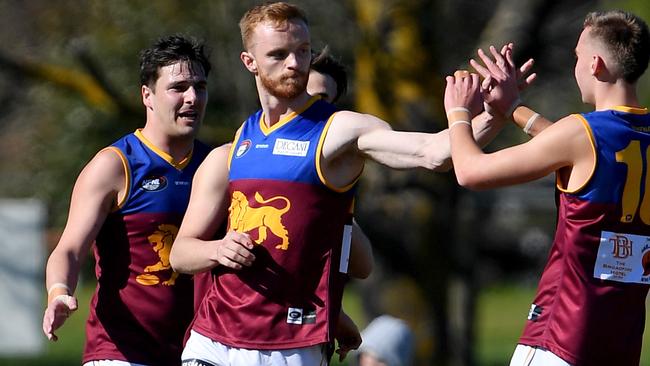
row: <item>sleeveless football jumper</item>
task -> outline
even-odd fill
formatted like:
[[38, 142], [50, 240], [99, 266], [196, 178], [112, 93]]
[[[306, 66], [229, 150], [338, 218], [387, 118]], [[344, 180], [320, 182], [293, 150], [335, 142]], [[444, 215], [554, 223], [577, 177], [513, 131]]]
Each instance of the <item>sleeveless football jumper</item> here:
[[232, 347], [263, 350], [276, 350], [308, 347], [333, 341], [332, 330], [338, 318], [343, 288], [347, 275], [339, 270], [345, 228], [351, 221], [354, 183], [347, 187], [331, 187], [320, 171], [321, 148], [335, 110], [332, 105], [314, 97], [302, 109], [284, 118], [271, 127], [267, 127], [261, 110], [249, 117], [237, 132], [231, 151], [229, 185], [231, 200], [229, 211], [229, 230], [248, 233], [255, 244], [253, 251], [256, 257], [252, 266], [237, 271], [220, 266], [213, 269], [214, 281], [196, 315], [193, 330], [213, 340]]
[[86, 327], [86, 337], [83, 362], [106, 359], [119, 360], [151, 365], [179, 365], [184, 333], [193, 316], [193, 285], [190, 276], [180, 275], [172, 270], [169, 261], [170, 250], [188, 203], [192, 179], [196, 170], [209, 151], [207, 146], [197, 141], [190, 155], [180, 163], [175, 163], [171, 156], [156, 148], [138, 131], [125, 136], [107, 148], [119, 155], [125, 167], [127, 192], [117, 209], [108, 215], [96, 239], [95, 249], [97, 286], [90, 305], [90, 312]]
[[638, 365], [645, 321], [645, 301], [650, 281], [650, 169], [650, 116], [644, 108], [617, 107], [611, 110], [599, 111], [576, 116], [583, 124], [591, 139], [595, 158], [595, 163], [591, 176], [584, 186], [572, 192], [567, 191], [565, 183], [558, 179], [558, 224], [553, 244], [519, 344], [546, 348], [572, 365]]

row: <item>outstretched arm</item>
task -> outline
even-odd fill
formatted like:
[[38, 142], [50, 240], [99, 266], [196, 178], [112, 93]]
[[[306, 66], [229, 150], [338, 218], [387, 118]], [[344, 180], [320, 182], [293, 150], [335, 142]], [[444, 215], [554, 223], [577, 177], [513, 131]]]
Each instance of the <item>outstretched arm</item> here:
[[535, 180], [563, 167], [573, 167], [572, 178], [585, 181], [588, 177], [584, 172], [589, 172], [594, 161], [593, 150], [585, 127], [572, 115], [555, 123], [529, 142], [489, 154], [483, 153], [471, 136], [468, 120], [469, 113], [461, 111], [476, 98], [480, 98], [478, 75], [472, 73], [471, 77], [459, 78], [448, 76], [445, 94], [445, 107], [449, 114], [450, 137], [456, 175], [459, 184], [474, 189], [484, 189], [516, 184]]
[[178, 272], [192, 274], [210, 269], [220, 264], [237, 270], [245, 266], [250, 266], [255, 258], [251, 251], [253, 244], [247, 234], [234, 232], [228, 232], [223, 239], [215, 241], [213, 237], [222, 223], [226, 218], [229, 199], [227, 194], [228, 182], [228, 169], [227, 164], [230, 145], [224, 145], [212, 151], [197, 170], [193, 179], [191, 195], [187, 210], [171, 251], [170, 260], [173, 269]]
[[[452, 166], [449, 142], [449, 131], [445, 130], [432, 134], [393, 131], [387, 123], [375, 117], [351, 112], [339, 112], [334, 118], [337, 123], [333, 123], [324, 150], [325, 155], [336, 156], [336, 152], [346, 150], [347, 137], [352, 136], [351, 148], [359, 152], [362, 157], [366, 157], [393, 168], [404, 168], [423, 167], [435, 171], [447, 171]], [[483, 147], [490, 142], [502, 128], [505, 120], [498, 109], [492, 108], [493, 112], [483, 112], [476, 115], [482, 108], [480, 102], [476, 100], [477, 104], [470, 106], [472, 121], [472, 133], [475, 140]], [[507, 85], [514, 85], [516, 92], [513, 98], [518, 98], [518, 88], [524, 88], [534, 81], [536, 74], [529, 74], [533, 64], [532, 60], [527, 61], [520, 68], [516, 69], [511, 57], [512, 44], [503, 47], [499, 56], [504, 62], [506, 58], [511, 62], [512, 72], [503, 72], [493, 77], [496, 82]], [[492, 93], [491, 102], [506, 103], [510, 106], [514, 100], [508, 100], [509, 95], [496, 94], [506, 87], [490, 86]], [[488, 78], [486, 85], [490, 84], [490, 70], [483, 68]], [[362, 159], [353, 160], [352, 165], [360, 165]], [[354, 174], [359, 171], [352, 169]], [[499, 68], [492, 63], [493, 68]]]
[[72, 311], [77, 310], [77, 300], [73, 296], [78, 280], [80, 268], [107, 215], [117, 202], [117, 197], [121, 194], [125, 194], [125, 169], [119, 156], [108, 148], [98, 153], [86, 166], [78, 177], [73, 190], [67, 222], [62, 235], [57, 245], [49, 257], [46, 268], [46, 287], [48, 291], [48, 305], [43, 316], [43, 330], [48, 339], [56, 341], [57, 337], [55, 331], [62, 326]]
[[[358, 166], [347, 177], [342, 186], [356, 175], [359, 171], [365, 157], [392, 168], [403, 169], [421, 167], [435, 171], [447, 171], [451, 166], [450, 153], [447, 129], [436, 133], [427, 133], [394, 131], [388, 123], [374, 116], [348, 111], [341, 111], [335, 115], [322, 151], [326, 161], [340, 163], [340, 158], [352, 162], [348, 165]], [[475, 136], [480, 142], [485, 142], [491, 139], [501, 127], [501, 121], [486, 113], [482, 113], [476, 117]], [[353, 157], [346, 156], [348, 152], [352, 152]]]

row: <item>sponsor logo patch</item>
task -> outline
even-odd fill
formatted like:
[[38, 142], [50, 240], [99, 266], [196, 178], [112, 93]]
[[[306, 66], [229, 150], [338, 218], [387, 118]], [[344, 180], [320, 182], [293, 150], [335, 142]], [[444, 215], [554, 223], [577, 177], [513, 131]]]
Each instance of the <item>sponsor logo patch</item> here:
[[159, 191], [164, 189], [167, 185], [167, 179], [163, 176], [160, 176], [156, 177], [146, 177], [146, 178], [142, 180], [141, 186], [144, 190], [149, 191]]
[[310, 311], [304, 312], [303, 317], [303, 324], [312, 324], [316, 322], [316, 312], [317, 311], [314, 310]]
[[312, 324], [316, 322], [316, 310], [305, 310], [301, 308], [289, 308], [287, 315], [287, 323], [292, 324], [299, 324], [297, 325], [306, 324]]
[[650, 236], [644, 236], [626, 233], [618, 233], [603, 231], [601, 234], [600, 244], [594, 268], [594, 277], [603, 280], [615, 281], [629, 283], [635, 283], [650, 284]]
[[310, 141], [291, 140], [278, 138], [275, 142], [273, 149], [273, 155], [279, 155], [301, 157], [306, 157], [309, 147]]
[[531, 304], [531, 306], [527, 319], [533, 321], [537, 321], [540, 316], [542, 315], [543, 309], [542, 307], [535, 304]]
[[250, 148], [252, 145], [252, 141], [248, 139], [243, 141], [242, 141], [238, 147], [235, 153], [235, 158], [239, 158], [246, 154], [246, 152], [250, 150]]
[[303, 309], [299, 308], [290, 308], [288, 309], [287, 318], [287, 323], [292, 324], [302, 324], [302, 321]]

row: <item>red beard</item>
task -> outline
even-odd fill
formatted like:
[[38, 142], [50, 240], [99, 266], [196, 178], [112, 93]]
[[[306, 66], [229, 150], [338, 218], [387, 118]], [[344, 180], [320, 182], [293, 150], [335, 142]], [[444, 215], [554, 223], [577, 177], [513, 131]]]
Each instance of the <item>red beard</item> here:
[[273, 79], [262, 73], [259, 74], [263, 87], [272, 95], [281, 99], [292, 99], [298, 96], [306, 90], [308, 79], [308, 74], [295, 71], [294, 72], [285, 74], [277, 79]]

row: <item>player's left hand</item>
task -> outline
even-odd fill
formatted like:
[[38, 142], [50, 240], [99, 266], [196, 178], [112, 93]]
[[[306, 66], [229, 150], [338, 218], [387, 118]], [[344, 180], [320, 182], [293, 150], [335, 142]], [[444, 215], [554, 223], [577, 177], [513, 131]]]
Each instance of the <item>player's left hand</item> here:
[[361, 344], [362, 340], [358, 328], [349, 316], [342, 311], [341, 311], [337, 325], [335, 338], [338, 344], [338, 347], [335, 352], [339, 355], [339, 361], [343, 361], [346, 357], [349, 351], [357, 349]]
[[43, 330], [48, 339], [52, 341], [57, 341], [58, 339], [54, 331], [61, 327], [73, 311], [77, 310], [77, 301], [75, 297], [68, 295], [58, 295], [52, 299], [44, 313], [43, 322]]
[[[444, 98], [444, 103], [448, 116], [454, 108], [465, 108], [469, 110], [468, 117], [470, 120], [475, 116], [472, 115], [473, 111], [479, 110], [483, 102], [480, 90], [480, 83], [478, 74], [472, 73], [467, 75], [449, 76], [446, 77], [446, 86]], [[448, 118], [451, 125], [451, 123], [458, 119]]]
[[493, 45], [489, 49], [491, 56], [482, 50], [478, 49], [478, 54], [484, 65], [481, 64], [473, 59], [469, 61], [471, 65], [484, 79], [481, 88], [485, 102], [500, 115], [505, 115], [511, 112], [512, 106], [519, 103], [519, 92], [529, 86], [536, 78], [536, 73], [529, 74], [533, 65], [533, 60], [530, 59], [517, 69], [512, 57], [514, 45], [510, 43], [503, 46], [499, 53]]

